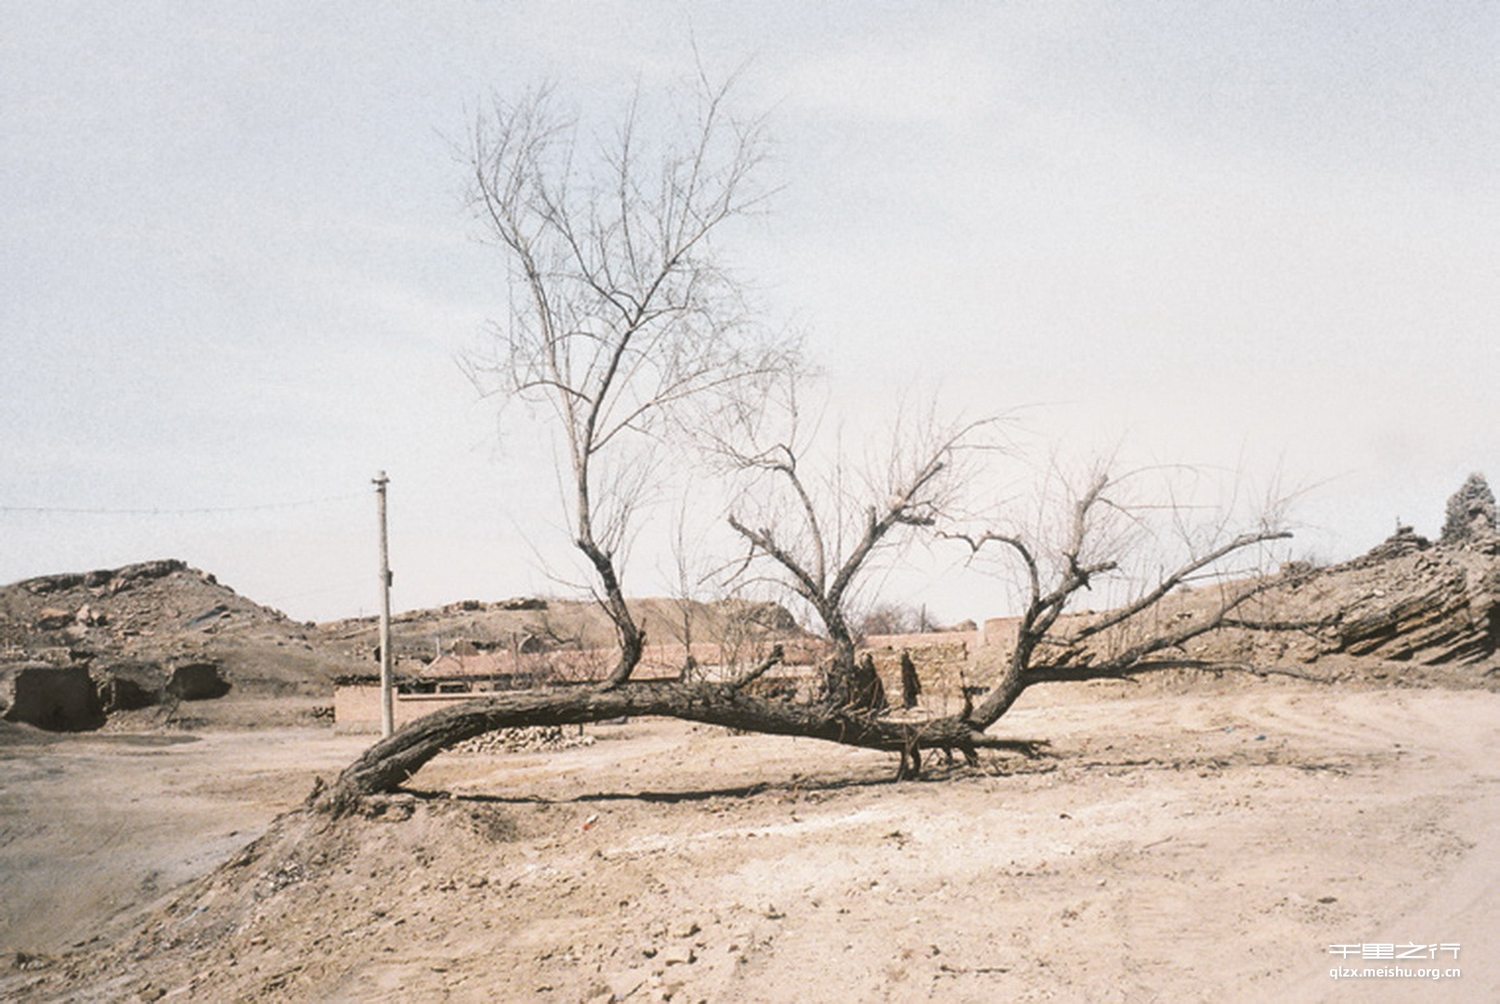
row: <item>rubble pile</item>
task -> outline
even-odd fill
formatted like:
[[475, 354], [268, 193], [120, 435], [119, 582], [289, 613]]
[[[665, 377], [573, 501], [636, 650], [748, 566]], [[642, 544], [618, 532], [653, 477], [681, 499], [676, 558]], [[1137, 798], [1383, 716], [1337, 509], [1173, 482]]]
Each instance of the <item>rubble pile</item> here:
[[1495, 497], [1483, 476], [1473, 472], [1447, 502], [1441, 542], [1449, 546], [1466, 546], [1492, 544], [1500, 527]]
[[593, 736], [581, 733], [576, 727], [552, 726], [501, 729], [474, 737], [452, 747], [452, 752], [467, 754], [485, 754], [519, 752], [553, 751], [594, 745], [595, 740]]

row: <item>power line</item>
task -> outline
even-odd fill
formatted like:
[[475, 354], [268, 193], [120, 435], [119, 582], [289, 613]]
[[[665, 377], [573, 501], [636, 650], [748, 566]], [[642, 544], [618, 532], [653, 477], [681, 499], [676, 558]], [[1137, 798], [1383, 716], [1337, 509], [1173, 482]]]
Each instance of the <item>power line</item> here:
[[87, 515], [170, 516], [180, 515], [225, 514], [295, 509], [365, 497], [362, 492], [306, 500], [238, 506], [175, 508], [103, 508], [89, 507], [0, 505], [0, 513]]

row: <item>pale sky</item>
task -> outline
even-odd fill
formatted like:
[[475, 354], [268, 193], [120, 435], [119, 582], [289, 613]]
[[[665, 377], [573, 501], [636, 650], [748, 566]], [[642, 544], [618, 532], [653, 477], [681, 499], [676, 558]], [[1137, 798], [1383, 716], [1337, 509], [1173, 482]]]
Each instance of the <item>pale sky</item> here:
[[[1435, 536], [1445, 500], [1471, 469], [1500, 480], [1500, 351], [1493, 336], [1500, 292], [1500, 3], [1479, 3], [487, 3], [0, 3], [0, 581], [176, 555], [296, 617], [325, 618], [375, 610], [374, 472], [389, 471], [397, 608], [555, 591], [538, 562], [567, 552], [543, 437], [520, 416], [478, 398], [454, 361], [506, 307], [503, 264], [462, 208], [463, 170], [449, 147], [486, 100], [550, 78], [564, 100], [607, 118], [637, 85], [652, 98], [691, 71], [693, 40], [711, 71], [744, 64], [741, 104], [769, 110], [779, 194], [768, 216], [725, 245], [774, 325], [802, 329], [850, 429], [883, 423], [892, 400], [915, 385], [966, 415], [1023, 407], [1028, 435], [1078, 458], [1117, 448], [1130, 457], [1242, 468], [1250, 482], [1322, 483], [1299, 504], [1299, 551], [1334, 560], [1367, 549], [1402, 519]], [[944, 619], [1001, 613], [1002, 591], [949, 566], [960, 556], [943, 551], [924, 574], [889, 579], [890, 598], [929, 605]], [[649, 537], [626, 575], [632, 594], [664, 591]], [[294, 508], [195, 512], [316, 501]]]

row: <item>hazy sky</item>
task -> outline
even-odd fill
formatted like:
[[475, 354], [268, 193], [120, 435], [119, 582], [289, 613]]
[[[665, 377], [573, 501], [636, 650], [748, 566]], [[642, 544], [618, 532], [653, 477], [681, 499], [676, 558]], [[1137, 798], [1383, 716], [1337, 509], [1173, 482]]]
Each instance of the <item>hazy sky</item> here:
[[[1027, 430], [1077, 456], [1121, 445], [1130, 456], [1243, 467], [1250, 481], [1326, 482], [1300, 505], [1300, 548], [1334, 559], [1368, 548], [1401, 518], [1434, 535], [1446, 496], [1475, 468], [1500, 479], [1500, 353], [1493, 334], [1500, 301], [1500, 10], [1499, 3], [583, 3], [0, 3], [0, 581], [175, 555], [298, 617], [321, 618], [374, 610], [374, 471], [389, 470], [397, 607], [553, 590], [536, 559], [567, 549], [556, 515], [556, 484], [533, 429], [477, 397], [454, 361], [506, 307], [502, 263], [463, 210], [463, 172], [449, 145], [487, 98], [551, 78], [565, 100], [607, 116], [637, 84], [652, 97], [690, 71], [693, 38], [711, 69], [749, 64], [740, 94], [745, 105], [770, 108], [780, 194], [770, 214], [729, 247], [772, 322], [801, 328], [851, 426], [879, 423], [893, 397], [915, 384], [968, 413], [1027, 406]], [[969, 575], [893, 582], [893, 593], [951, 618], [998, 612], [1000, 595]], [[631, 592], [659, 592], [658, 560], [647, 552], [629, 571]], [[160, 514], [17, 511], [25, 509], [171, 510]], [[318, 504], [243, 512], [185, 512], [313, 501]]]

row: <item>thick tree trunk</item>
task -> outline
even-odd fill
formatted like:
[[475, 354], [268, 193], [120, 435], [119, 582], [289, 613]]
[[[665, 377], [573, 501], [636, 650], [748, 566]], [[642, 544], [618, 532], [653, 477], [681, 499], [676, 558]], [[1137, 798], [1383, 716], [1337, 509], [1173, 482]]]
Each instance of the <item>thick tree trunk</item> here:
[[842, 744], [901, 753], [904, 761], [920, 748], [959, 749], [972, 762], [975, 748], [1006, 749], [1031, 753], [1036, 743], [987, 736], [956, 716], [917, 723], [899, 723], [819, 705], [802, 705], [750, 696], [733, 684], [654, 682], [627, 682], [614, 688], [566, 687], [515, 691], [473, 701], [433, 713], [410, 724], [372, 747], [344, 771], [326, 798], [331, 806], [349, 805], [362, 796], [396, 790], [438, 753], [466, 739], [501, 728], [583, 723], [629, 715], [660, 715], [767, 734], [810, 737]]
[[612, 556], [597, 546], [593, 540], [588, 505], [586, 473], [579, 479], [580, 534], [575, 544], [593, 564], [604, 588], [603, 608], [615, 626], [620, 657], [605, 684], [608, 688], [618, 686], [628, 680], [644, 654], [645, 634], [635, 622], [624, 595]]
[[823, 618], [830, 627], [833, 654], [823, 670], [823, 703], [836, 711], [848, 714], [872, 715], [884, 712], [889, 706], [883, 685], [868, 653], [861, 659], [857, 658], [856, 645], [837, 611], [831, 611]]

